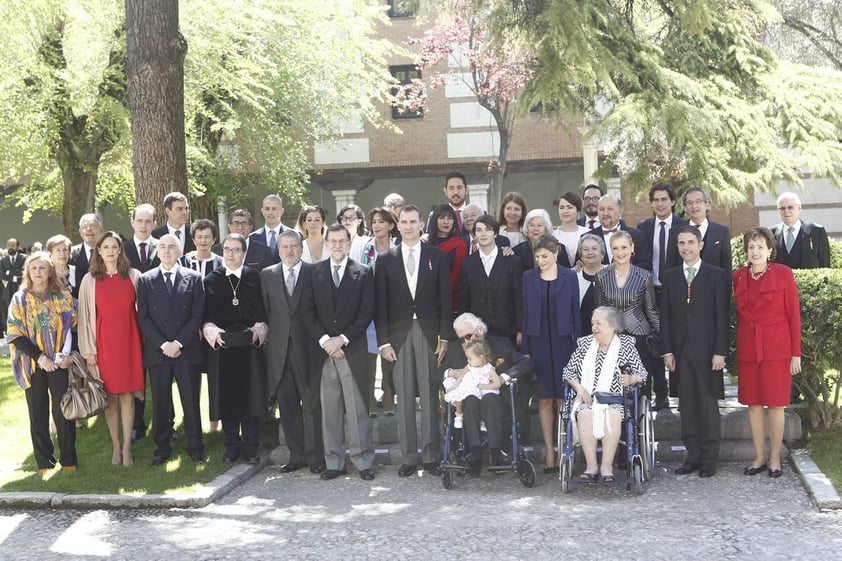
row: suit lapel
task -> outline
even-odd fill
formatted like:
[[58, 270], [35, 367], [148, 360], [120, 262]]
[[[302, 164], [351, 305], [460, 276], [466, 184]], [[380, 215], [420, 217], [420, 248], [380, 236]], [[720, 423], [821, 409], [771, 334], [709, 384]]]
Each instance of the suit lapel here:
[[418, 274], [417, 283], [415, 293], [417, 298], [418, 294], [420, 293], [432, 270], [432, 264], [431, 251], [429, 247], [422, 243], [420, 249], [420, 254]]

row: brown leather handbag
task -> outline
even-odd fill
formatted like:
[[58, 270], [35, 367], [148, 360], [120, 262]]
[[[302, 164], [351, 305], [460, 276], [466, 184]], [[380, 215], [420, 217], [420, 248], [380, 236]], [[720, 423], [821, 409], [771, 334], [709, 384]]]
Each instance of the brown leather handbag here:
[[108, 395], [99, 374], [97, 367], [90, 367], [78, 352], [74, 351], [71, 356], [74, 364], [68, 369], [68, 389], [60, 401], [60, 408], [64, 417], [69, 420], [79, 420], [95, 416], [105, 410], [108, 405]]

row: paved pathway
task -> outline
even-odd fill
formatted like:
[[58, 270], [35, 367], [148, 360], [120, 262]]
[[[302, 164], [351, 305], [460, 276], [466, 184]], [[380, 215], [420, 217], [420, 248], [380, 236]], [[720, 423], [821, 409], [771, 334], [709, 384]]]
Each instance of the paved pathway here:
[[715, 477], [704, 480], [694, 475], [677, 478], [663, 465], [643, 496], [629, 494], [621, 481], [589, 487], [574, 482], [571, 494], [562, 495], [556, 480], [539, 481], [535, 488], [525, 489], [514, 475], [485, 475], [479, 479], [459, 479], [453, 492], [444, 490], [438, 477], [397, 478], [395, 466], [378, 466], [375, 482], [362, 482], [355, 473], [327, 483], [306, 472], [282, 474], [272, 465], [215, 504], [197, 510], [0, 510], [0, 559], [20, 561], [201, 559], [248, 560], [444, 559], [458, 561], [497, 559], [598, 559], [617, 558], [654, 560], [787, 559], [842, 559], [842, 512], [818, 512], [796, 476], [787, 468], [782, 479], [742, 476], [742, 464], [723, 464]]

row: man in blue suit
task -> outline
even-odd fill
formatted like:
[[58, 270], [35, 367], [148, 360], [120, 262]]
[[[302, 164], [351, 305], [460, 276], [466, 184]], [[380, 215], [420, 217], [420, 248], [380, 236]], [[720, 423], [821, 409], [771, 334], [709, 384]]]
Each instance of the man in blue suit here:
[[153, 438], [156, 445], [152, 465], [159, 466], [166, 462], [171, 454], [171, 435], [172, 383], [174, 378], [178, 385], [184, 416], [184, 426], [187, 439], [187, 453], [197, 462], [205, 462], [199, 408], [200, 374], [202, 359], [199, 335], [204, 309], [204, 292], [201, 274], [178, 265], [181, 251], [178, 239], [173, 234], [165, 234], [158, 240], [159, 267], [146, 272], [140, 278], [137, 289], [138, 322], [144, 338], [143, 347], [144, 365], [149, 369], [153, 409]]

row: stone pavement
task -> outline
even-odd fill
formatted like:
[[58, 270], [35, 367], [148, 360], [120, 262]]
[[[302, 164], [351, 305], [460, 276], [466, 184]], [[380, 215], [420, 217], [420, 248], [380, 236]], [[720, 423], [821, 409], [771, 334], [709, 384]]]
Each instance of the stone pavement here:
[[544, 479], [531, 489], [524, 488], [513, 474], [485, 475], [478, 479], [459, 479], [453, 492], [442, 489], [440, 479], [428, 476], [397, 478], [395, 466], [377, 466], [377, 480], [365, 483], [352, 471], [347, 477], [324, 483], [306, 470], [282, 475], [276, 466], [270, 466], [217, 502], [201, 509], [137, 510], [0, 510], [0, 559], [20, 561], [77, 560], [125, 560], [141, 561], [167, 559], [234, 560], [444, 559], [458, 561], [497, 559], [560, 559], [731, 560], [840, 559], [842, 548], [842, 511], [818, 512], [793, 471], [787, 468], [782, 479], [742, 476], [742, 464], [723, 464], [715, 477], [703, 480], [695, 475], [676, 477], [667, 466], [657, 466], [657, 474], [642, 497], [626, 491], [623, 482], [590, 486], [574, 481], [570, 495], [562, 495], [557, 480]]

